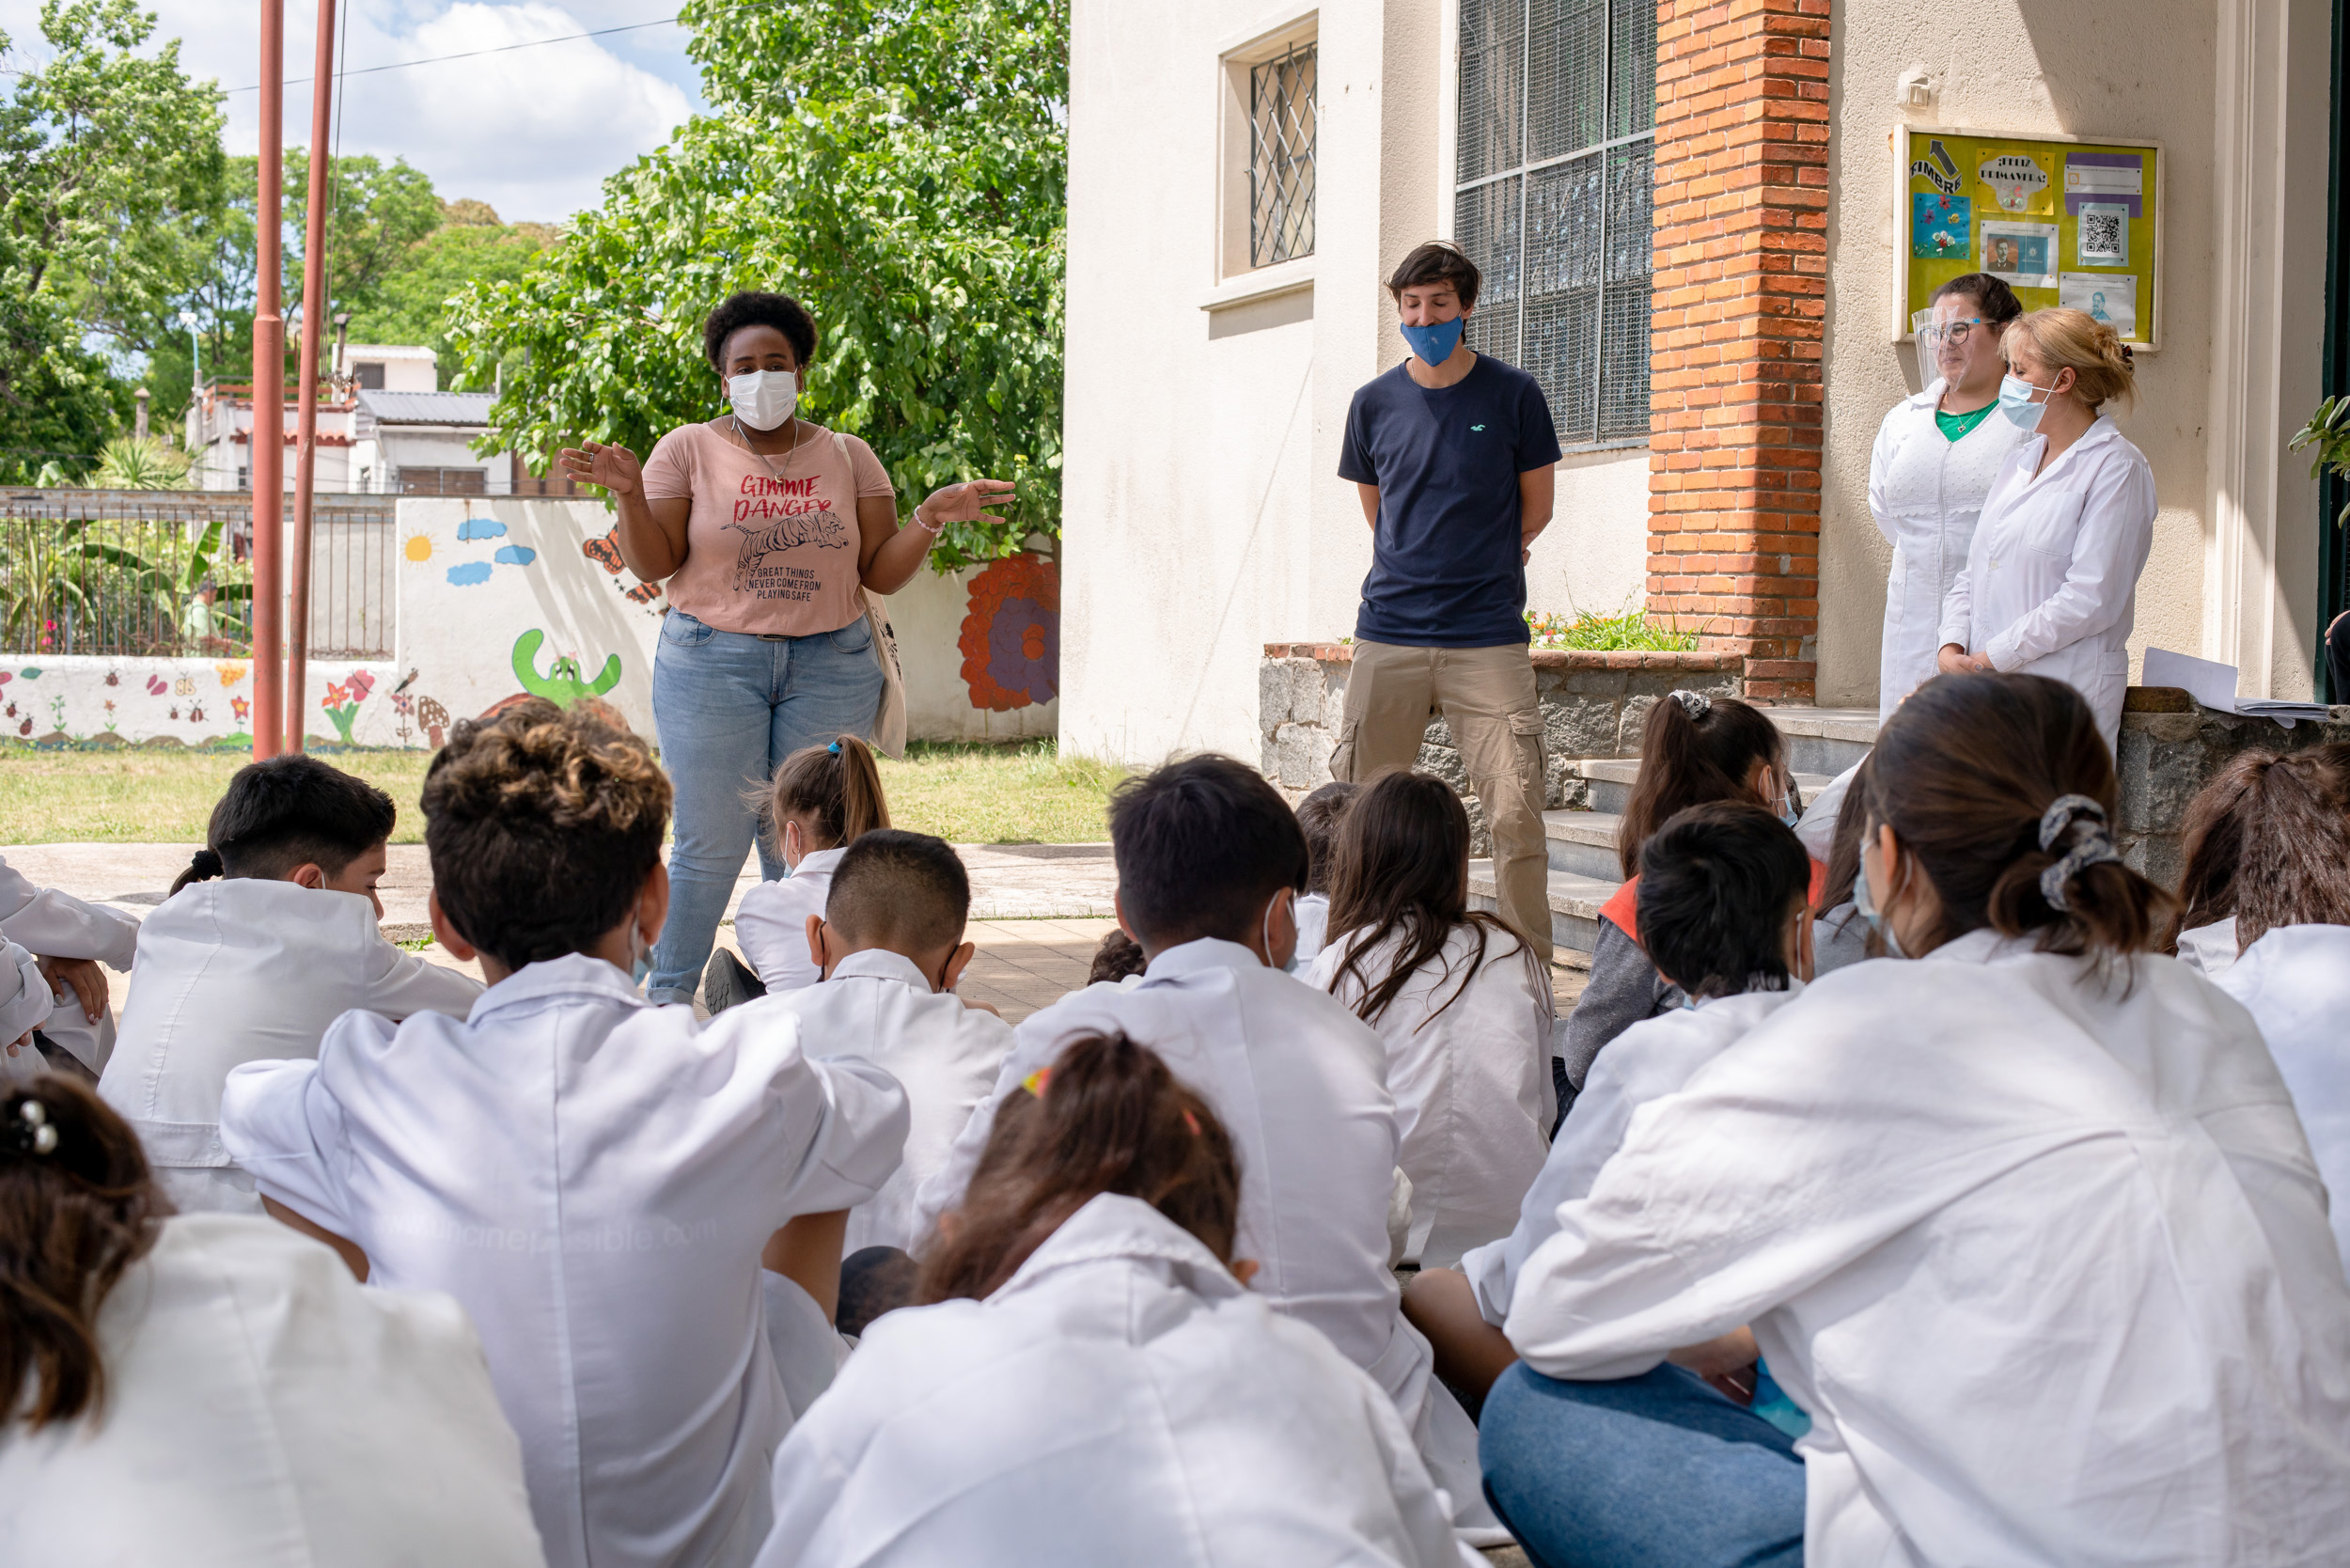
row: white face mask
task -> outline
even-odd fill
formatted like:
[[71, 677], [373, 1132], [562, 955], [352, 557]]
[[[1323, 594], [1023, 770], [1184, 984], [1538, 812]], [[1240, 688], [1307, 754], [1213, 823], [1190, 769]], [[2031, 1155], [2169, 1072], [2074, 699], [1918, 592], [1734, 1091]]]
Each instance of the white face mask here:
[[728, 381], [728, 398], [736, 416], [744, 423], [760, 431], [774, 430], [793, 416], [799, 390], [795, 372], [761, 370], [730, 377]]

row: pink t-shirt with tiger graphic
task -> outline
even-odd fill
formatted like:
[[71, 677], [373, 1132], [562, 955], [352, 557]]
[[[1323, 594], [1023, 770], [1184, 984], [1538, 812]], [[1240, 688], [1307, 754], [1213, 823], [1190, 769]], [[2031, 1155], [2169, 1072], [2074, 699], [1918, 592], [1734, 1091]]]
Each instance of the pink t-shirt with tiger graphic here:
[[816, 427], [791, 455], [761, 459], [732, 439], [729, 416], [672, 431], [656, 445], [643, 467], [643, 494], [648, 501], [690, 497], [686, 558], [666, 584], [669, 605], [722, 631], [760, 635], [806, 635], [837, 631], [861, 615], [857, 498], [895, 495], [887, 474], [866, 442]]

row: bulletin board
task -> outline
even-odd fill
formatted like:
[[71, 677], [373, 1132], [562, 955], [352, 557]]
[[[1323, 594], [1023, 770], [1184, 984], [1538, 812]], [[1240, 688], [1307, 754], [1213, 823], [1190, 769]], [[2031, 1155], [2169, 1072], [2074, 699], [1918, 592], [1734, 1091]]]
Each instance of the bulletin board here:
[[2159, 144], [2098, 142], [2049, 136], [1902, 126], [1893, 137], [1898, 196], [1895, 215], [1895, 340], [1911, 340], [1910, 320], [1938, 285], [1967, 273], [1989, 272], [2010, 284], [2027, 310], [2066, 305], [2108, 321], [2135, 350], [2154, 350], [2161, 322], [2161, 223], [2163, 156]]

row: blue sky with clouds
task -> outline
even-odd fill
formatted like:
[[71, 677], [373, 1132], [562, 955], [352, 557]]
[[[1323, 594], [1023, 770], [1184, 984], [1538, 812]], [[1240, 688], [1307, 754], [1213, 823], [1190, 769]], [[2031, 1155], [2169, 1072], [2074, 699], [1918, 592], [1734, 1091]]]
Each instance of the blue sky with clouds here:
[[[403, 158], [431, 176], [443, 197], [484, 199], [509, 221], [557, 221], [598, 202], [601, 180], [664, 141], [701, 102], [682, 27], [666, 24], [625, 33], [347, 78], [339, 113], [341, 152]], [[478, 0], [351, 0], [338, 24], [348, 32], [347, 71], [648, 22], [676, 14], [675, 0], [537, 0], [509, 5]], [[158, 38], [179, 37], [184, 67], [232, 90], [258, 82], [259, 0], [143, 0], [159, 15]], [[0, 30], [8, 36], [11, 67], [40, 60], [39, 0], [0, 0]], [[289, 78], [310, 75], [315, 43], [316, 5], [286, 0], [286, 73]], [[231, 152], [251, 154], [258, 141], [258, 93], [233, 90], [227, 99], [227, 145]], [[308, 142], [311, 89], [306, 85], [288, 88], [283, 133], [289, 147]]]

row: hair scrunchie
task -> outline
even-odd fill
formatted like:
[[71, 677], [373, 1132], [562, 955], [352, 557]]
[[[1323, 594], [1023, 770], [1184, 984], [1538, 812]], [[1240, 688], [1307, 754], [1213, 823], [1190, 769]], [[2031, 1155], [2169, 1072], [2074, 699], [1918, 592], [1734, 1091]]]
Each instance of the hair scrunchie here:
[[2119, 862], [2123, 859], [2107, 829], [2106, 809], [2092, 798], [2077, 794], [2065, 794], [2049, 805], [2041, 820], [2037, 841], [2044, 852], [2052, 850], [2060, 839], [2078, 823], [2080, 829], [2069, 850], [2041, 873], [2038, 886], [2049, 906], [2061, 913], [2071, 912], [2065, 889], [2073, 879], [2090, 865]]
[[210, 846], [197, 848], [192, 856], [190, 865], [194, 879], [199, 881], [219, 878], [225, 874], [225, 864], [219, 854]]
[[1677, 689], [1670, 693], [1670, 698], [1680, 705], [1690, 719], [1695, 720], [1702, 718], [1711, 709], [1711, 699], [1704, 695], [1694, 691]]

